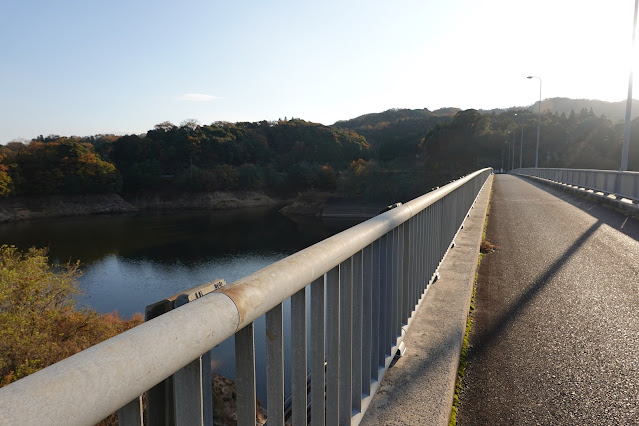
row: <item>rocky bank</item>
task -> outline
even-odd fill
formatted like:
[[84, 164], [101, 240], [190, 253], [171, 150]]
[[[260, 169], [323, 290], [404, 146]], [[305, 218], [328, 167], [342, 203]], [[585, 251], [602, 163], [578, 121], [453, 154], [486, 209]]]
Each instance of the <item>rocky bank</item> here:
[[69, 216], [79, 216], [96, 214], [123, 213], [135, 211], [135, 207], [116, 194], [96, 194], [94, 195], [57, 196], [35, 197], [13, 197], [0, 200], [0, 223], [34, 219], [38, 219]]
[[117, 194], [107, 194], [30, 197], [13, 197], [5, 199], [0, 199], [0, 223], [37, 219], [71, 216], [81, 216], [99, 214], [107, 214], [128, 213], [146, 210], [201, 209], [221, 210], [243, 208], [266, 207], [276, 206], [279, 202], [262, 193], [237, 191], [238, 192], [185, 193], [176, 195], [156, 194], [149, 194], [125, 199]]

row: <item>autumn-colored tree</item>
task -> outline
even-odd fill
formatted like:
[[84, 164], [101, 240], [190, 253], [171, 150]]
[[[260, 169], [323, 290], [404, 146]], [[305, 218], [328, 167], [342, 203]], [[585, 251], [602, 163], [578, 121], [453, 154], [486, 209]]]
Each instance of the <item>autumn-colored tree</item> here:
[[70, 263], [62, 266], [49, 264], [46, 250], [32, 248], [23, 253], [13, 246], [1, 245], [0, 250], [0, 331], [0, 387], [10, 383], [117, 334], [142, 322], [142, 316], [138, 315], [129, 320], [118, 319], [117, 313], [102, 315], [90, 309], [75, 309], [75, 297], [81, 293], [77, 279], [80, 274], [77, 263]]
[[338, 174], [334, 168], [329, 165], [324, 165], [320, 167], [318, 174], [318, 178], [319, 188], [323, 190], [331, 191], [337, 189]]
[[119, 174], [113, 164], [103, 160], [93, 152], [93, 146], [89, 143], [82, 143], [76, 139], [70, 138], [60, 138], [46, 141], [33, 140], [27, 145], [20, 146], [15, 145], [9, 146], [3, 151], [7, 158], [8, 168], [3, 168], [9, 175], [13, 182], [13, 190], [16, 194], [35, 195], [99, 193], [119, 191]]
[[64, 177], [63, 192], [74, 194], [99, 193], [116, 192], [118, 189], [118, 180], [119, 176], [114, 165], [103, 160], [93, 153], [89, 152], [84, 152], [75, 157], [64, 157], [61, 162], [64, 173]]
[[370, 173], [370, 166], [364, 159], [359, 159], [351, 162], [348, 169], [342, 177], [341, 184], [343, 191], [352, 196], [363, 196], [367, 187], [367, 183]]
[[0, 155], [0, 197], [6, 197], [11, 193], [12, 189], [12, 181], [11, 177], [8, 172], [9, 168], [5, 165], [1, 163], [4, 157], [3, 155]]

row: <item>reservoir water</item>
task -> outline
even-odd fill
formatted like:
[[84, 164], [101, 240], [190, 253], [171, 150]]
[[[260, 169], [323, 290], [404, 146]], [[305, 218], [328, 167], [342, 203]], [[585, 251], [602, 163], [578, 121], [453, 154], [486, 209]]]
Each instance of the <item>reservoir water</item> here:
[[[85, 293], [78, 301], [80, 306], [89, 306], [103, 313], [117, 311], [121, 316], [128, 317], [137, 312], [143, 312], [147, 305], [197, 285], [221, 278], [230, 283], [360, 222], [355, 220], [323, 221], [316, 219], [293, 220], [272, 209], [249, 209], [228, 211], [196, 211], [106, 216], [93, 216], [0, 224], [0, 243], [15, 245], [23, 250], [33, 246], [40, 248], [48, 246], [50, 260], [59, 263], [80, 260], [81, 267], [80, 285]], [[213, 349], [213, 366], [215, 371], [230, 378], [235, 378], [233, 342], [232, 338]], [[266, 382], [264, 360], [257, 356], [256, 361], [258, 397], [265, 403]], [[265, 354], [264, 323], [263, 318], [256, 322], [256, 354]], [[289, 339], [289, 303], [284, 303], [285, 339]], [[290, 347], [284, 352], [287, 359], [290, 355]]]

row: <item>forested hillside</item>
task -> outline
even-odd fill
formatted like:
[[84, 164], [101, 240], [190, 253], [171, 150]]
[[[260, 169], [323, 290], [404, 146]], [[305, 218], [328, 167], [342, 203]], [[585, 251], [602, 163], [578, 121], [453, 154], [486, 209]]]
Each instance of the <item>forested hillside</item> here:
[[[575, 99], [569, 98], [557, 97], [555, 98], [548, 98], [543, 100], [541, 106], [541, 111], [545, 113], [555, 113], [561, 115], [562, 113], [568, 115], [573, 111], [579, 112], [584, 109], [597, 116], [604, 116], [609, 119], [614, 123], [617, 123], [625, 120], [626, 108], [626, 101], [610, 102], [591, 99]], [[534, 112], [537, 112], [539, 107], [539, 100], [529, 108], [500, 108], [489, 110], [478, 110], [483, 113], [498, 113], [498, 114], [517, 109], [529, 109]], [[631, 114], [633, 119], [639, 117], [639, 100], [633, 100]]]
[[[520, 149], [523, 129], [522, 167], [534, 167], [536, 147], [538, 115], [528, 110], [513, 110], [499, 114], [485, 114], [472, 109], [458, 113], [451, 122], [439, 125], [430, 130], [420, 143], [421, 152], [424, 160], [424, 167], [436, 170], [457, 170], [465, 173], [481, 167], [490, 166], [495, 168], [508, 167], [508, 154], [514, 143], [515, 167], [520, 167]], [[595, 168], [615, 170], [619, 168], [623, 135], [623, 123], [614, 123], [604, 116], [599, 116], [585, 108], [577, 113], [561, 114], [546, 113], [542, 114], [539, 150], [539, 167]], [[629, 163], [629, 170], [639, 170], [639, 118], [632, 121]]]
[[368, 114], [349, 120], [335, 122], [334, 127], [353, 130], [365, 137], [370, 144], [376, 158], [383, 161], [388, 161], [401, 156], [409, 155], [413, 156], [418, 153], [417, 147], [420, 140], [427, 131], [439, 123], [450, 121], [458, 109], [452, 108], [447, 108], [432, 112], [427, 109], [392, 109], [379, 113]]
[[331, 190], [336, 188], [338, 173], [356, 159], [369, 159], [369, 145], [362, 136], [352, 131], [337, 129], [301, 120], [290, 120], [273, 123], [264, 121], [259, 123], [216, 123], [201, 126], [194, 122], [186, 122], [179, 126], [167, 122], [158, 124], [144, 136], [130, 135], [120, 137], [102, 136], [84, 138], [51, 136], [41, 137], [26, 144], [12, 142], [1, 148], [0, 190], [3, 195], [39, 195], [118, 192], [133, 194], [150, 190], [171, 191], [206, 191], [244, 189], [268, 189], [281, 192], [292, 192], [313, 187]]
[[[143, 135], [74, 137], [56, 136], [39, 137], [27, 143], [12, 142], [0, 147], [0, 196], [35, 196], [57, 194], [121, 193], [126, 196], [150, 192], [175, 193], [227, 190], [261, 190], [277, 196], [288, 196], [311, 190], [329, 192], [356, 199], [377, 199], [404, 201], [450, 180], [482, 167], [509, 168], [514, 145], [515, 166], [533, 167], [535, 163], [538, 115], [529, 109], [485, 113], [475, 110], [458, 111], [452, 107], [434, 113], [427, 110], [389, 110], [326, 126], [298, 119], [254, 122], [199, 124], [194, 121], [187, 121], [178, 126], [168, 122], [160, 123]], [[619, 169], [624, 125], [585, 107], [577, 112], [542, 114], [539, 155], [539, 167]], [[632, 125], [629, 165], [630, 170], [639, 170], [639, 118]]]
[[[571, 111], [581, 111], [582, 109], [591, 110], [594, 115], [606, 117], [615, 123], [625, 120], [627, 102], [625, 100], [616, 102], [610, 102], [588, 99], [550, 98], [542, 101], [541, 107], [542, 111], [548, 111], [553, 113], [569, 115]], [[639, 117], [639, 101], [633, 99], [632, 110], [632, 118]], [[535, 112], [537, 110], [539, 103], [537, 102], [532, 107]]]

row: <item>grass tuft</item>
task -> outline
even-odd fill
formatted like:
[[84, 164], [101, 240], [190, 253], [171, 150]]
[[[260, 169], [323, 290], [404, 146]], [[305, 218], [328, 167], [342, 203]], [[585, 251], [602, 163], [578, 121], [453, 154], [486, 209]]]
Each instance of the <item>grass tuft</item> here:
[[[472, 327], [473, 317], [473, 313], [475, 309], [475, 301], [476, 287], [478, 280], [478, 272], [476, 272], [473, 287], [469, 310], [466, 323], [466, 328], [462, 345], [455, 387], [455, 390], [449, 423], [449, 426], [456, 426], [457, 422], [457, 415], [460, 405], [460, 395], [463, 389], [463, 380], [466, 366], [469, 347], [469, 337]], [[488, 218], [490, 214], [490, 201], [492, 194], [492, 187], [487, 206], [486, 216], [482, 233], [482, 242], [480, 248], [480, 253], [478, 258], [477, 271], [479, 270], [479, 266], [485, 253], [489, 253], [499, 248], [497, 246], [486, 241], [486, 231], [488, 222]], [[483, 250], [484, 243], [493, 248], [492, 250], [488, 251]]]

